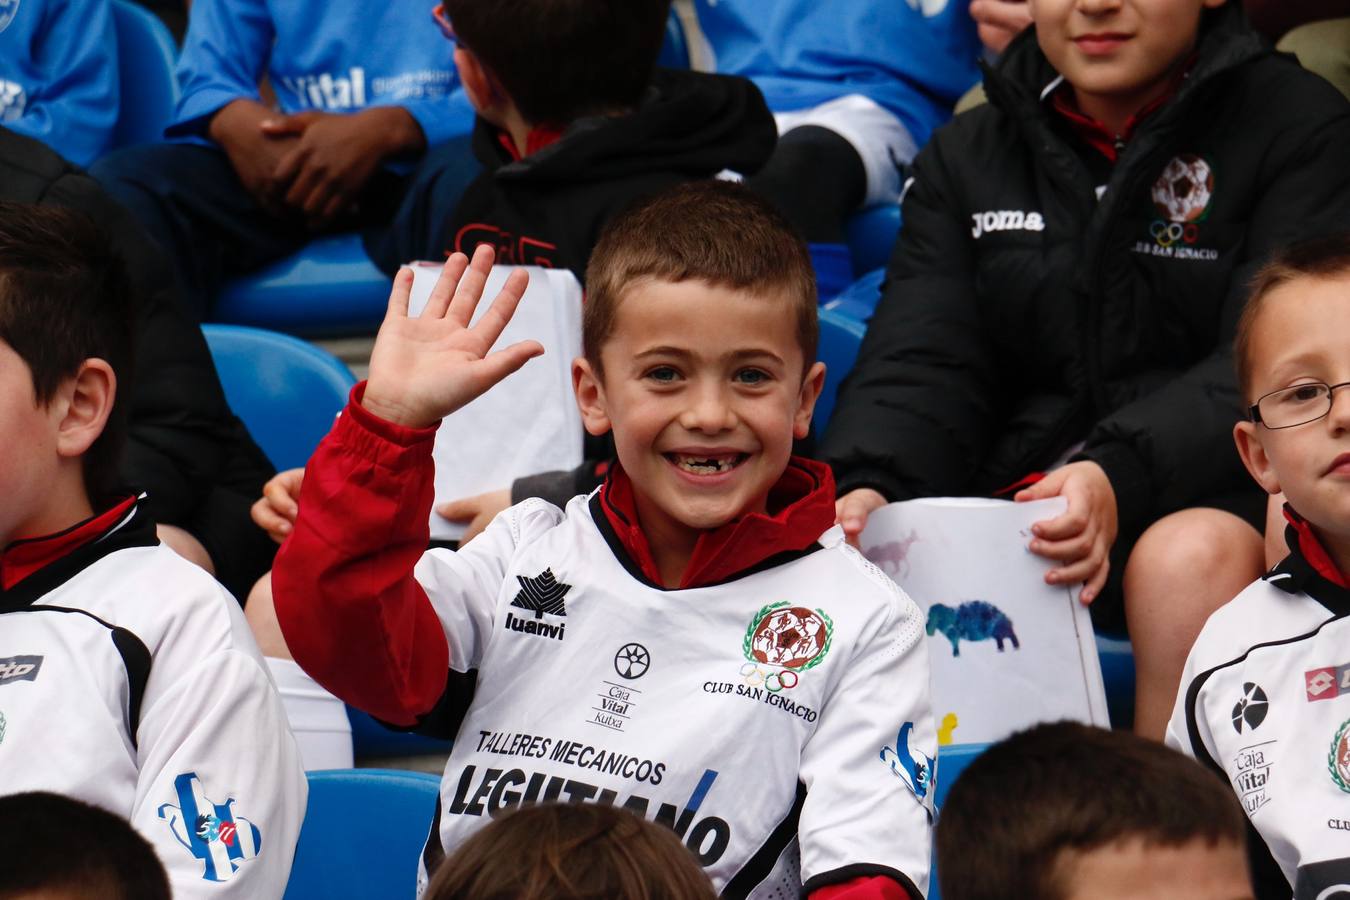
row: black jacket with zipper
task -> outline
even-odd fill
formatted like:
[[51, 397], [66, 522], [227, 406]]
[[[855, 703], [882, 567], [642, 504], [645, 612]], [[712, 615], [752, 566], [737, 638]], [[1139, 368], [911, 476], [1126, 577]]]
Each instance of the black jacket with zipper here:
[[1174, 95], [1136, 128], [1112, 167], [1072, 131], [1048, 99], [1058, 79], [1029, 30], [985, 77], [990, 102], [941, 128], [918, 157], [903, 205], [904, 227], [889, 264], [883, 295], [821, 447], [844, 491], [870, 485], [894, 501], [926, 495], [987, 495], [1055, 462], [1083, 441], [1079, 456], [1101, 463], [1116, 493], [1122, 534], [1165, 514], [1250, 485], [1230, 437], [1240, 409], [1230, 345], [1248, 281], [1272, 249], [1299, 237], [1350, 227], [1350, 104], [1324, 81], [1268, 48], [1232, 2], [1205, 15], [1195, 59]]

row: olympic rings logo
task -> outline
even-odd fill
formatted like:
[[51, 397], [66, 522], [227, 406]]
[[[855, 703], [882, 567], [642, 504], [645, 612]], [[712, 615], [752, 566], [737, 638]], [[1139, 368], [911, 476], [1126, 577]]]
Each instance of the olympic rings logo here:
[[789, 690], [796, 687], [799, 682], [799, 674], [789, 669], [767, 672], [754, 662], [747, 662], [741, 666], [740, 673], [748, 687], [758, 687], [762, 685], [771, 693], [777, 693], [783, 690]]
[[1154, 220], [1149, 227], [1150, 234], [1161, 247], [1169, 247], [1179, 242], [1194, 244], [1198, 238], [1198, 227], [1193, 223], [1166, 222], [1159, 220]]

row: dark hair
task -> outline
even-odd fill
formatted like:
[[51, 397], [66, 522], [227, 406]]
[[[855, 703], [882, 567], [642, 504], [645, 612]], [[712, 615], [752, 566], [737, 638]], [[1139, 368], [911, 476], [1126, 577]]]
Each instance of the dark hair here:
[[600, 349], [612, 333], [619, 304], [635, 283], [645, 279], [679, 282], [693, 280], [763, 295], [780, 292], [787, 294], [795, 320], [797, 337], [807, 367], [815, 360], [818, 341], [817, 294], [814, 272], [805, 243], [783, 216], [767, 202], [742, 185], [714, 180], [690, 182], [663, 192], [615, 217], [606, 227], [591, 254], [586, 275], [587, 296], [583, 314], [583, 355], [600, 374]]
[[118, 487], [118, 465], [126, 433], [126, 408], [132, 370], [132, 291], [124, 265], [105, 234], [88, 216], [67, 209], [0, 202], [0, 337], [27, 363], [32, 376], [36, 404], [49, 404], [63, 382], [76, 374], [85, 360], [99, 357], [110, 364], [118, 380], [112, 409], [103, 432], [83, 457], [86, 488], [92, 499], [104, 499]]
[[1011, 897], [1062, 898], [1064, 887], [1056, 883], [1055, 863], [1062, 850], [1090, 851], [1123, 839], [1141, 839], [1152, 845], [1178, 846], [1200, 838], [1213, 845], [1226, 840], [1245, 845], [1245, 816], [1227, 783], [1192, 760], [1164, 746], [1129, 733], [1099, 729], [1077, 723], [1062, 722], [1032, 727], [995, 745], [973, 760], [951, 787], [936, 829], [937, 865], [942, 896], [947, 900], [992, 900]]
[[1253, 399], [1250, 394], [1252, 378], [1251, 346], [1256, 324], [1266, 298], [1273, 290], [1299, 278], [1332, 278], [1350, 274], [1350, 232], [1342, 232], [1296, 242], [1276, 252], [1252, 279], [1247, 300], [1238, 324], [1234, 344], [1234, 358], [1240, 390], [1247, 403]]
[[125, 819], [107, 811], [65, 796], [44, 792], [29, 792], [0, 796], [0, 900], [29, 896], [35, 892], [54, 893], [58, 891], [78, 900], [169, 900], [171, 894], [165, 871], [150, 844]]
[[425, 900], [712, 900], [715, 896], [709, 879], [673, 831], [647, 821], [622, 808], [592, 804], [577, 805], [549, 804], [520, 807], [495, 820], [469, 838], [438, 869], [427, 891]]
[[664, 38], [671, 0], [443, 0], [442, 6], [453, 25], [457, 41], [477, 58], [502, 85], [524, 118], [533, 125], [564, 126], [583, 116], [627, 112], [637, 107], [650, 82]]

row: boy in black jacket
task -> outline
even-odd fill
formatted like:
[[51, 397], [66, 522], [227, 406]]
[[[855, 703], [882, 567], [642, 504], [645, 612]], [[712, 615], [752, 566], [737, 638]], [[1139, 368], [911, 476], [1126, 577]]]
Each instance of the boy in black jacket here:
[[[822, 449], [840, 477], [840, 521], [852, 536], [885, 501], [944, 494], [988, 494], [1021, 485], [1016, 500], [1061, 495], [1069, 501], [1065, 515], [1038, 524], [1029, 549], [1059, 564], [1046, 575], [1051, 583], [1082, 584], [1100, 624], [1125, 617], [1134, 643], [1138, 676], [1136, 731], [1161, 738], [1186, 654], [1209, 613], [1261, 573], [1264, 499], [1247, 485], [1228, 436], [1240, 412], [1229, 347], [1247, 281], [1269, 250], [1303, 234], [1329, 230], [1350, 218], [1350, 105], [1328, 85], [1268, 49], [1233, 2], [1221, 0], [1032, 0], [1035, 28], [1017, 38], [985, 81], [991, 103], [957, 118], [920, 153], [903, 207], [905, 228], [892, 258], [886, 286], [851, 378], [846, 382]], [[1050, 472], [1028, 488], [1028, 474]]]

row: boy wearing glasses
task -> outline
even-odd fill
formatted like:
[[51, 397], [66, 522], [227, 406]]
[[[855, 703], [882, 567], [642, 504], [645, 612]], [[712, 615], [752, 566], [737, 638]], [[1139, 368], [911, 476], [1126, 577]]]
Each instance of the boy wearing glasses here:
[[1297, 244], [1280, 254], [1258, 274], [1237, 331], [1235, 351], [1240, 387], [1249, 405], [1249, 419], [1234, 426], [1234, 438], [1247, 469], [1268, 493], [1285, 493], [1289, 557], [1210, 617], [1189, 655], [1166, 740], [1213, 769], [1231, 782], [1251, 822], [1299, 900], [1343, 895], [1332, 888], [1350, 883], [1350, 617], [1350, 400], [1341, 389], [1350, 383], [1350, 233]]

